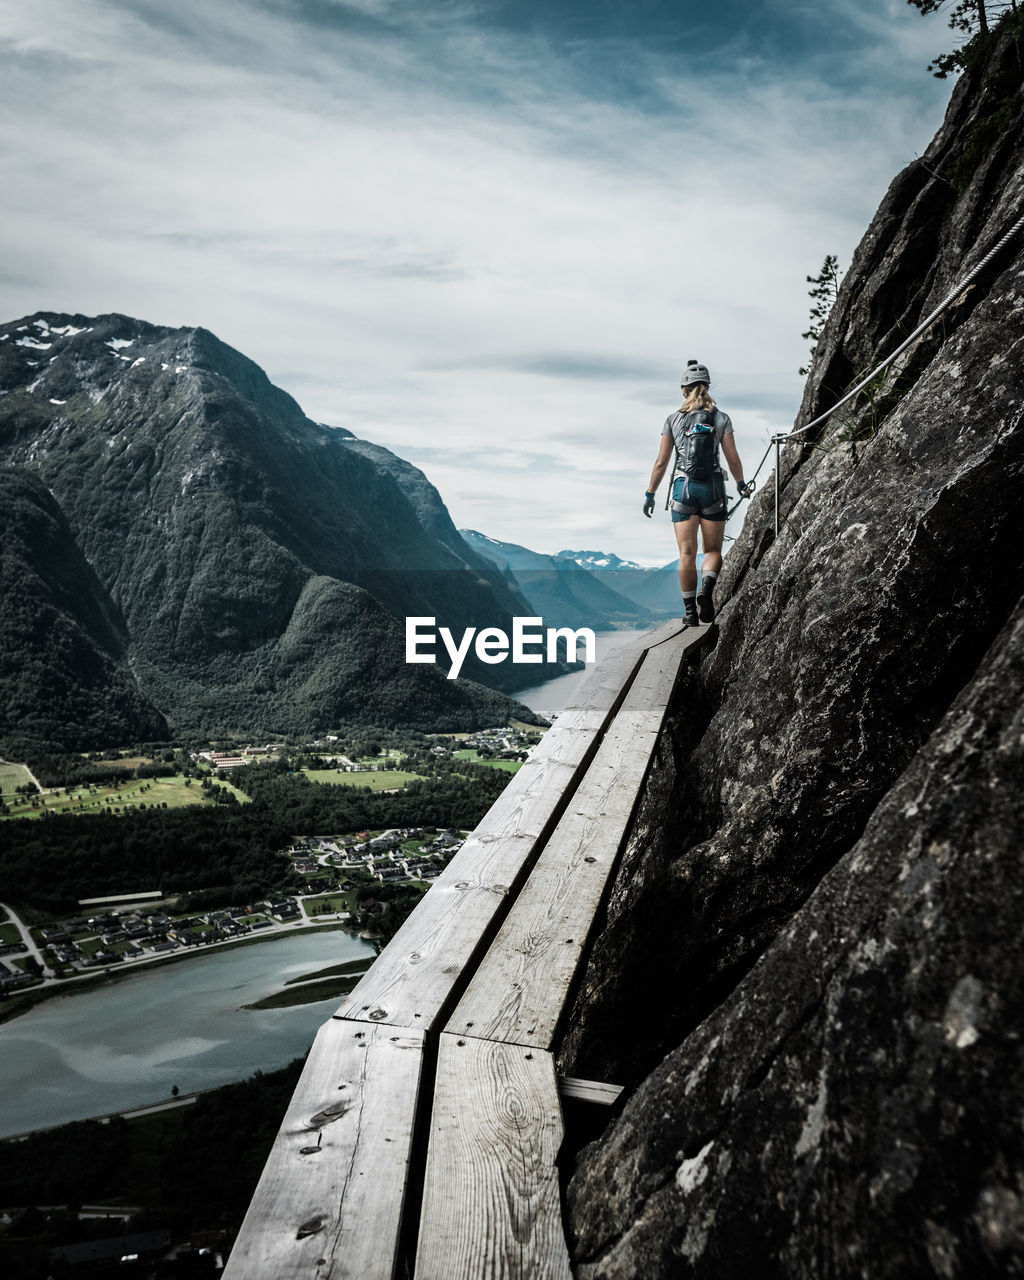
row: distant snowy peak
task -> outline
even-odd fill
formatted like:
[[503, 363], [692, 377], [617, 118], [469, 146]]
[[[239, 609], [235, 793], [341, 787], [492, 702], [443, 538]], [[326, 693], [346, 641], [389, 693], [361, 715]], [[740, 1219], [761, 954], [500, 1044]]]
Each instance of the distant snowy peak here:
[[572, 561], [581, 567], [593, 570], [623, 569], [628, 570], [642, 570], [642, 566], [635, 562], [624, 560], [611, 553], [601, 551], [581, 550], [577, 551], [569, 550], [562, 550], [556, 554], [556, 559]]

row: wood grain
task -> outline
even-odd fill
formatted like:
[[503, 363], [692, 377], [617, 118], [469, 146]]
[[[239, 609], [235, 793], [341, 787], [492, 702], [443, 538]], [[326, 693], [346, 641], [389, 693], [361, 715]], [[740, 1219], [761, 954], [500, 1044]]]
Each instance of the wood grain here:
[[[439, 1025], [496, 931], [508, 907], [507, 896], [516, 894], [541, 848], [558, 821], [598, 747], [600, 736], [646, 654], [646, 645], [636, 642], [606, 667], [606, 659], [585, 684], [577, 705], [560, 716], [536, 749], [363, 978], [338, 1008], [337, 1017], [425, 1029]], [[656, 640], [664, 627], [650, 634]]]
[[564, 1136], [553, 1061], [547, 1053], [442, 1034], [441, 1038], [415, 1275], [420, 1280], [572, 1280], [564, 1234], [556, 1159]]
[[228, 1280], [391, 1280], [395, 1269], [423, 1060], [424, 1038], [420, 1032], [331, 1020], [318, 1033], [223, 1275]]
[[446, 1029], [453, 1033], [549, 1049], [603, 894], [628, 833], [631, 819], [685, 652], [693, 647], [700, 632], [680, 633], [647, 652], [645, 660], [570, 805], [552, 835], [468, 987]]
[[611, 1106], [617, 1102], [624, 1091], [622, 1086], [586, 1080], [580, 1078], [559, 1076], [558, 1081], [558, 1091], [561, 1098], [584, 1102], [602, 1106]]
[[[455, 999], [472, 975], [517, 894], [528, 899], [524, 921], [537, 914], [537, 899], [554, 893], [557, 912], [548, 920], [548, 952], [574, 916], [556, 913], [587, 883], [577, 907], [590, 919], [615, 856], [611, 834], [624, 828], [642, 778], [641, 759], [656, 738], [671, 659], [702, 639], [670, 622], [605, 658], [371, 969], [317, 1037], [228, 1264], [226, 1280], [392, 1280], [396, 1268], [415, 1125], [432, 1104], [420, 1094], [427, 1029], [441, 1027]], [[440, 1044], [417, 1275], [420, 1280], [478, 1280], [492, 1276], [570, 1280], [555, 1160], [563, 1137], [558, 1088], [549, 1052], [443, 1033]], [[486, 973], [479, 989], [488, 993], [498, 1034], [517, 1034], [523, 1016], [537, 1023], [529, 1000], [508, 1017], [508, 989]], [[566, 1095], [608, 1099], [615, 1087], [565, 1081]], [[541, 966], [564, 1000], [564, 958]], [[542, 869], [537, 857], [555, 837], [561, 852]]]

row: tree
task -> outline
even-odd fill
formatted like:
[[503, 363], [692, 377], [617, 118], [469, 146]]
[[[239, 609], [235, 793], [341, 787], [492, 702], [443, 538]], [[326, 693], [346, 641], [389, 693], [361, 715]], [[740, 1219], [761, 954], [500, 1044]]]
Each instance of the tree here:
[[[810, 326], [801, 336], [811, 342], [810, 358], [813, 360], [824, 327], [838, 294], [841, 273], [838, 267], [838, 258], [834, 255], [828, 254], [825, 259], [819, 276], [806, 276], [807, 283], [813, 286], [807, 293], [814, 303], [810, 311]], [[798, 371], [801, 376], [806, 376], [810, 367], [803, 367]]]
[[[952, 52], [940, 54], [927, 67], [938, 78], [946, 78], [951, 72], [962, 70], [966, 64], [968, 53], [976, 39], [985, 40], [989, 34], [989, 15], [1002, 17], [1008, 10], [1017, 12], [1016, 0], [1010, 0], [1006, 3], [997, 3], [993, 0], [956, 0], [949, 12], [948, 26], [952, 30], [972, 37], [966, 43]], [[906, 0], [924, 15], [939, 11], [945, 7], [949, 0]]]

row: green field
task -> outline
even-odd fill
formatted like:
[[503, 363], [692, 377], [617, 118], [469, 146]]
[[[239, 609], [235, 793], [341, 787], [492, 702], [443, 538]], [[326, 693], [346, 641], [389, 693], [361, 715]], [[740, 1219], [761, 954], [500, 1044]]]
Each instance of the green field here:
[[0, 924], [0, 943], [7, 944], [19, 943], [22, 940], [20, 931], [17, 926], [10, 922]]
[[352, 787], [364, 787], [376, 791], [399, 789], [412, 780], [421, 778], [421, 775], [402, 770], [379, 770], [364, 772], [338, 772], [335, 768], [325, 770], [304, 770], [305, 775], [312, 781], [330, 785], [338, 785]]
[[361, 975], [369, 967], [370, 961], [364, 957], [325, 968], [287, 980], [285, 986], [341, 975], [349, 976], [353, 974]]
[[324, 916], [329, 917], [336, 913], [347, 912], [354, 917], [358, 910], [357, 893], [360, 886], [358, 885], [350, 891], [343, 893], [336, 892], [304, 898], [301, 904], [308, 919], [313, 923], [317, 923], [322, 917], [316, 914], [316, 907], [327, 907]]
[[359, 975], [339, 976], [306, 982], [294, 987], [281, 990], [252, 1003], [241, 1006], [246, 1009], [259, 1010], [287, 1007], [310, 1003], [347, 994], [351, 991], [359, 980]]
[[34, 785], [32, 777], [27, 768], [24, 764], [14, 764], [3, 762], [0, 765], [0, 795], [7, 796], [13, 796], [17, 787], [28, 784]]
[[[92, 813], [109, 808], [120, 810], [142, 806], [176, 808], [200, 804], [214, 804], [213, 799], [207, 799], [198, 782], [194, 780], [187, 787], [185, 778], [179, 775], [165, 778], [133, 779], [117, 785], [72, 788], [69, 795], [63, 789], [37, 796], [34, 808], [29, 797], [8, 800], [9, 817], [38, 817], [44, 812], [63, 811], [74, 813]], [[248, 802], [248, 797], [226, 782], [219, 781], [218, 785], [233, 793], [240, 802]]]
[[517, 772], [521, 766], [521, 762], [512, 760], [498, 760], [481, 757], [475, 749], [460, 749], [453, 753], [453, 758], [467, 760], [490, 767], [500, 769], [512, 773]]

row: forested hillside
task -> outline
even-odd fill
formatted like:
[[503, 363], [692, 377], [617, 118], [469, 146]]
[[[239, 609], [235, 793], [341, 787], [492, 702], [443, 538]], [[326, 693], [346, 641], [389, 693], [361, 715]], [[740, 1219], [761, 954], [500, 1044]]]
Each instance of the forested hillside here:
[[128, 663], [128, 633], [122, 615], [81, 553], [59, 507], [38, 479], [26, 472], [0, 469], [0, 702], [0, 738], [15, 733], [29, 740], [56, 740], [74, 750], [105, 742], [158, 739], [167, 735], [167, 723], [141, 691]]
[[[466, 661], [463, 681], [447, 681], [443, 667], [405, 663], [404, 618], [409, 614], [435, 617], [454, 632], [492, 624], [510, 632], [512, 615], [530, 612], [517, 592], [458, 538], [440, 499], [423, 474], [378, 446], [363, 446], [348, 433], [313, 423], [256, 365], [203, 329], [167, 329], [117, 315], [91, 318], [40, 314], [0, 327], [0, 464], [27, 472], [50, 493], [62, 516], [71, 561], [84, 566], [82, 594], [103, 594], [140, 692], [175, 730], [301, 732], [352, 722], [434, 729], [470, 728], [509, 719], [515, 708], [499, 691], [537, 680], [538, 669]], [[62, 717], [38, 678], [25, 686], [21, 713], [0, 723], [0, 734], [36, 725], [39, 732], [61, 734]], [[17, 636], [0, 634], [8, 672], [24, 666], [49, 673], [55, 655], [42, 639], [21, 629]], [[59, 592], [48, 579], [53, 556], [32, 563], [35, 593]], [[7, 513], [7, 540], [25, 542], [23, 502]], [[76, 688], [74, 661], [53, 676], [59, 689]]]

